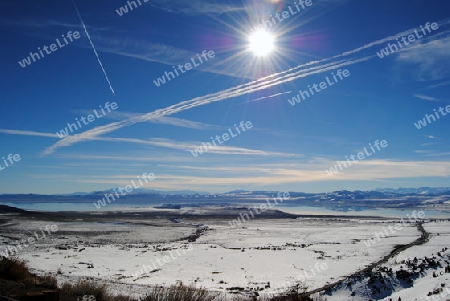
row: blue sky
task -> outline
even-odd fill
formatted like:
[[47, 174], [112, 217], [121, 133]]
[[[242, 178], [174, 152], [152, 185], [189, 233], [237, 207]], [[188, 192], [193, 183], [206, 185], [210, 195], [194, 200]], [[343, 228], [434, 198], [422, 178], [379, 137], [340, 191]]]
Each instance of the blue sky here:
[[[145, 188], [168, 190], [186, 189], [220, 192], [236, 189], [320, 192], [342, 189], [370, 189], [376, 187], [450, 186], [450, 169], [449, 116], [443, 116], [418, 130], [414, 124], [440, 108], [450, 105], [450, 2], [443, 0], [429, 2], [424, 0], [390, 1], [312, 0], [312, 5], [268, 28], [275, 37], [275, 50], [263, 58], [248, 51], [248, 36], [272, 15], [295, 8], [293, 1], [272, 0], [228, 1], [193, 0], [189, 1], [150, 0], [120, 16], [116, 11], [128, 3], [122, 0], [96, 1], [77, 0], [76, 4], [99, 58], [95, 54], [72, 1], [18, 1], [0, 2], [0, 34], [4, 43], [1, 51], [2, 115], [0, 122], [0, 158], [19, 153], [21, 160], [0, 171], [0, 193], [68, 193], [78, 191], [92, 191], [127, 185], [131, 180], [145, 173], [154, 173], [156, 178]], [[412, 34], [428, 22], [436, 22], [440, 27], [381, 60], [376, 53], [404, 36]], [[325, 172], [336, 163], [373, 145], [376, 140], [387, 140], [388, 146], [332, 176]], [[55, 134], [77, 119], [86, 117], [107, 102], [117, 104], [118, 108], [61, 139]], [[195, 157], [190, 152], [217, 135], [221, 136], [242, 121], [250, 121], [254, 127]], [[312, 85], [323, 82], [339, 69], [350, 71], [349, 76], [293, 106], [287, 101]], [[25, 67], [17, 63], [44, 46], [49, 46], [70, 32], [80, 32], [80, 37]], [[179, 64], [184, 65], [196, 59], [198, 66], [159, 86], [153, 82]], [[200, 64], [196, 54], [213, 51], [215, 56]]]

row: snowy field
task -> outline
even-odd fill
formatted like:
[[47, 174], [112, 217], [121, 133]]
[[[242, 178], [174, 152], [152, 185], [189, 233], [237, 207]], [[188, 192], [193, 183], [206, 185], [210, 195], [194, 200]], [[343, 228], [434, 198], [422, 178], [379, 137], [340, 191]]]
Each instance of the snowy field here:
[[[396, 245], [412, 243], [422, 235], [413, 223], [406, 224], [402, 229], [368, 243], [367, 239], [396, 224], [399, 220], [339, 219], [310, 218], [288, 219], [255, 219], [235, 228], [230, 226], [227, 219], [197, 219], [183, 223], [173, 223], [169, 219], [154, 219], [150, 220], [121, 219], [112, 223], [76, 221], [72, 222], [53, 222], [14, 220], [3, 226], [3, 243], [12, 243], [17, 239], [24, 239], [47, 224], [57, 224], [58, 231], [21, 250], [18, 256], [28, 262], [32, 270], [40, 274], [52, 274], [61, 282], [87, 278], [107, 284], [112, 292], [139, 297], [145, 295], [147, 285], [169, 285], [180, 281], [224, 293], [250, 292], [257, 291], [261, 294], [277, 293], [296, 283], [305, 283], [309, 291], [343, 279], [390, 253]], [[427, 244], [409, 249], [393, 258], [389, 264], [396, 267], [403, 257], [430, 256], [449, 244], [448, 223], [428, 223], [425, 228], [434, 235]], [[337, 289], [326, 296], [328, 300], [368, 300], [364, 293], [351, 297], [346, 289]], [[418, 280], [419, 286], [427, 287], [418, 290], [424, 294], [439, 284], [431, 281], [428, 276]], [[419, 296], [414, 288], [394, 292], [394, 296], [407, 296]], [[209, 229], [202, 231], [193, 224], [207, 224]], [[187, 239], [197, 231], [198, 237], [194, 242]]]
[[[368, 289], [367, 279], [363, 279], [349, 285], [344, 284], [325, 295], [328, 301], [343, 300], [390, 300], [401, 300], [405, 301], [414, 300], [441, 301], [450, 300], [450, 273], [445, 271], [450, 262], [450, 222], [446, 221], [444, 222], [431, 222], [424, 225], [425, 230], [431, 234], [428, 242], [419, 246], [414, 246], [392, 257], [386, 264], [382, 264], [380, 270], [385, 270], [392, 269], [394, 275], [399, 271], [405, 270], [410, 272], [411, 268], [407, 266], [406, 261], [413, 262], [417, 259], [417, 266], [424, 262], [424, 258], [437, 263], [436, 266], [424, 263], [424, 271], [419, 273], [417, 277], [411, 277], [415, 280], [411, 284], [406, 281], [400, 281], [395, 277], [389, 276], [388, 273], [381, 272], [379, 278], [375, 281], [374, 286], [381, 288], [380, 293], [372, 295]], [[350, 292], [354, 292], [353, 297]], [[383, 281], [379, 280], [383, 277]]]

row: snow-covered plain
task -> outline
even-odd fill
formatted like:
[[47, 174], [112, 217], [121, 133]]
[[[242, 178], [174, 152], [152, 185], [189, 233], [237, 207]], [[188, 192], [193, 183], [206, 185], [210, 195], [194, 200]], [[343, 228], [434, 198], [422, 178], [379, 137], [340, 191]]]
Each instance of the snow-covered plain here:
[[[380, 283], [381, 276], [375, 281], [374, 286], [381, 288], [380, 293], [372, 294], [373, 290], [369, 290], [368, 277], [364, 277], [356, 283], [350, 283], [346, 282], [325, 294], [327, 301], [342, 300], [351, 300], [355, 301], [360, 300], [401, 300], [405, 301], [414, 300], [441, 301], [450, 300], [450, 273], [444, 270], [450, 262], [450, 222], [446, 221], [425, 222], [424, 226], [425, 230], [431, 234], [429, 241], [424, 244], [418, 246], [414, 246], [394, 256], [386, 263], [380, 265], [380, 270], [385, 270], [392, 269], [393, 275], [398, 271], [404, 270], [410, 272], [413, 270], [407, 265], [407, 261], [412, 262], [417, 258], [417, 266], [424, 262], [424, 272], [419, 272], [417, 277], [412, 277], [414, 282], [400, 281], [396, 276], [389, 276], [388, 273], [382, 272], [380, 274], [383, 279]], [[424, 258], [435, 261], [437, 265], [433, 266], [425, 262]]]
[[[399, 220], [391, 220], [331, 218], [257, 219], [249, 221], [236, 228], [231, 227], [228, 222], [232, 219], [197, 217], [185, 223], [174, 223], [167, 219], [134, 220], [129, 218], [107, 223], [76, 220], [72, 222], [52, 222], [15, 220], [1, 227], [3, 243], [12, 243], [14, 239], [25, 239], [45, 224], [57, 224], [59, 231], [20, 252], [18, 256], [28, 262], [32, 270], [40, 274], [53, 274], [60, 283], [86, 278], [107, 284], [111, 292], [138, 297], [144, 295], [149, 285], [169, 285], [180, 281], [224, 293], [257, 291], [261, 294], [277, 293], [296, 283], [302, 283], [312, 290], [345, 278], [390, 253], [396, 245], [411, 243], [421, 236], [415, 224], [411, 223], [387, 237], [376, 240], [368, 247], [366, 240], [372, 238], [375, 232], [381, 232], [390, 225], [394, 225]], [[426, 245], [414, 247], [400, 254], [387, 265], [396, 266], [400, 256], [430, 256], [449, 244], [448, 229], [449, 223], [427, 223], [426, 228], [435, 234]], [[328, 300], [368, 300], [364, 293], [351, 297], [347, 287], [329, 292], [326, 296]], [[436, 286], [437, 282], [429, 283], [429, 275], [417, 281], [418, 287], [425, 286], [420, 291], [424, 296]], [[187, 238], [200, 228], [188, 224], [202, 223], [210, 227], [193, 242], [188, 242]], [[421, 296], [415, 291], [415, 287], [395, 292], [393, 297], [414, 296]]]

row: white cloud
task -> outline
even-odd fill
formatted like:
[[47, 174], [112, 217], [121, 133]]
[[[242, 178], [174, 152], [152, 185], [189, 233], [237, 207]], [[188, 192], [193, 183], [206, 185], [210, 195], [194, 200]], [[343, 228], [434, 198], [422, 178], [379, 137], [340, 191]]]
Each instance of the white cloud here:
[[[162, 117], [160, 118], [148, 120], [148, 122], [159, 124], [163, 124], [199, 130], [205, 130], [224, 129], [224, 127], [215, 125], [192, 121], [185, 119], [178, 118], [174, 117]], [[118, 112], [116, 111], [104, 117], [119, 120], [121, 120], [143, 115], [140, 113]]]
[[434, 97], [424, 95], [420, 94], [414, 94], [413, 96], [420, 99], [428, 101], [441, 101], [439, 100]]
[[[83, 139], [86, 140], [112, 142], [132, 143], [172, 149], [185, 151], [189, 151], [202, 146], [202, 142], [182, 142], [168, 139], [160, 138], [147, 139], [149, 140], [134, 138], [100, 137], [92, 137]], [[222, 145], [212, 146], [206, 153], [209, 154], [238, 155], [248, 155], [267, 156], [290, 157], [297, 157], [302, 156], [297, 154], [291, 154], [279, 152], [274, 152], [244, 148]], [[7, 134], [44, 137], [59, 138], [56, 134], [18, 130], [10, 130], [0, 129], [0, 132]], [[77, 135], [73, 136], [67, 136], [70, 138], [76, 138]]]
[[272, 98], [286, 94], [289, 94], [293, 91], [289, 91], [285, 92], [282, 92], [267, 96], [260, 97], [256, 99], [243, 102], [243, 104], [246, 103], [255, 102], [267, 99]]
[[[424, 42], [399, 53], [398, 60], [400, 62], [413, 66], [414, 69], [417, 69], [417, 79], [422, 81], [442, 79], [450, 75], [450, 37], [446, 37], [441, 39], [435, 39], [428, 42]], [[441, 33], [443, 34], [449, 31]]]
[[[223, 145], [217, 145], [208, 150], [205, 154], [213, 154], [236, 155], [250, 155], [269, 156], [292, 157], [297, 157], [301, 155], [295, 154], [291, 154], [279, 152], [274, 152], [259, 150], [236, 147], [229, 146]], [[202, 142], [180, 142], [167, 139], [160, 138], [158, 139], [151, 139], [149, 143], [152, 145], [156, 146], [169, 148], [187, 151], [193, 150], [202, 146]]]
[[[163, 44], [128, 38], [124, 39], [103, 35], [97, 36], [96, 41], [97, 48], [104, 52], [133, 58], [150, 62], [154, 62], [164, 64], [171, 67], [167, 71], [172, 71], [171, 66], [183, 65], [190, 61], [192, 58], [196, 59], [198, 53], [191, 51]], [[212, 73], [225, 75], [237, 78], [253, 79], [245, 66], [234, 64], [233, 68], [229, 68], [229, 63], [217, 60], [215, 56], [194, 69]], [[215, 49], [202, 49], [208, 51], [215, 51]]]
[[430, 89], [434, 89], [439, 87], [444, 86], [450, 85], [450, 81], [445, 81], [437, 84], [431, 85], [425, 89], [428, 89], [426, 90]]
[[245, 7], [241, 5], [232, 5], [231, 3], [227, 3], [223, 1], [211, 0], [191, 0], [187, 1], [165, 0], [151, 0], [148, 4], [157, 9], [164, 10], [168, 12], [184, 14], [192, 15], [201, 14], [212, 14], [219, 15], [225, 13], [244, 11]]
[[[206, 186], [223, 186], [227, 185], [237, 187], [252, 185], [261, 187], [285, 184], [314, 182], [321, 181], [341, 181], [356, 180], [358, 181], [406, 178], [427, 177], [446, 177], [450, 176], [450, 162], [436, 161], [406, 161], [372, 160], [361, 161], [357, 164], [350, 167], [332, 176], [328, 176], [325, 169], [337, 163], [326, 160], [321, 160], [308, 164], [291, 164], [290, 168], [286, 168], [284, 164], [280, 164], [272, 166], [256, 167], [254, 165], [234, 167], [233, 166], [223, 167], [210, 166], [209, 171], [216, 171], [218, 167], [222, 171], [235, 171], [235, 173], [229, 173], [225, 176], [215, 176], [201, 174], [209, 169], [184, 166], [179, 168], [189, 169], [201, 172], [193, 175], [157, 174], [157, 179], [153, 184], [153, 188], [160, 189], [203, 188]], [[82, 179], [81, 181], [90, 181], [90, 179]], [[242, 176], [244, 169], [246, 176]]]
[[19, 130], [1, 129], [0, 128], [0, 133], [10, 134], [15, 135], [19, 135], [34, 136], [41, 137], [56, 138], [60, 138], [56, 135], [58, 134], [46, 133], [39, 132], [33, 131]]
[[[183, 65], [191, 60], [191, 58], [196, 58], [196, 52], [164, 44], [149, 42], [142, 39], [126, 37], [121, 39], [117, 34], [111, 36], [106, 28], [95, 27], [86, 25], [88, 29], [96, 32], [95, 41], [95, 48], [99, 51], [156, 63], [164, 64], [170, 67], [169, 72], [172, 66]], [[26, 20], [22, 21], [12, 20], [7, 20], [2, 22], [8, 26], [19, 26], [28, 29], [25, 33], [43, 39], [49, 39], [53, 36], [40, 30], [38, 31], [29, 29], [40, 29], [49, 28], [54, 30], [62, 28], [79, 29], [84, 30], [83, 26], [79, 24], [69, 24], [53, 20]], [[253, 79], [253, 77], [248, 70], [241, 64], [235, 64], [230, 68], [229, 62], [216, 60], [213, 58], [194, 69], [206, 72], [225, 75], [236, 78]], [[91, 44], [75, 43], [74, 47], [91, 48]], [[214, 49], [202, 49], [208, 51], [216, 49]]]

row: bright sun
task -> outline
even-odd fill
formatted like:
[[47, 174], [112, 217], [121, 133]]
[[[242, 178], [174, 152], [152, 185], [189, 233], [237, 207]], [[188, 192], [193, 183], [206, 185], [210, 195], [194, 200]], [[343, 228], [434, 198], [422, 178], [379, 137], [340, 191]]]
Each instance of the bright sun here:
[[258, 30], [254, 32], [249, 36], [249, 49], [254, 55], [263, 57], [268, 55], [274, 50], [275, 46], [275, 40], [274, 36], [270, 33], [264, 30]]

